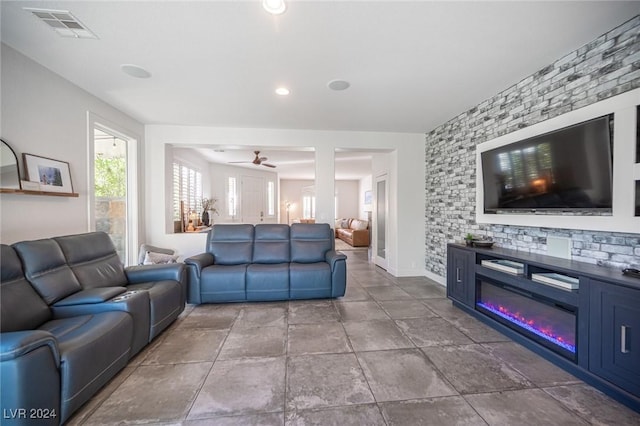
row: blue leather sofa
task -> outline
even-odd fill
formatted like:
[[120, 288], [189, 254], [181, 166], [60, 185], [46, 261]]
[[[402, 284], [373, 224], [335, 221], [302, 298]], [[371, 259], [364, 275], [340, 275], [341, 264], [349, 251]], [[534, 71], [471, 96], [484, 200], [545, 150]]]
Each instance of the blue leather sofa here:
[[233, 225], [221, 224], [213, 226], [207, 237], [206, 252], [186, 259], [185, 263], [189, 271], [188, 302], [196, 304], [204, 303], [324, 298], [344, 297], [346, 286], [346, 256], [334, 250], [334, 234], [328, 224], [299, 224], [285, 225], [281, 224]]
[[23, 242], [0, 246], [0, 372], [2, 424], [30, 424], [55, 425], [63, 423], [98, 390], [126, 365], [129, 360], [174, 320], [184, 310], [186, 295], [186, 271], [183, 264], [154, 265], [123, 268], [108, 234], [98, 232]]

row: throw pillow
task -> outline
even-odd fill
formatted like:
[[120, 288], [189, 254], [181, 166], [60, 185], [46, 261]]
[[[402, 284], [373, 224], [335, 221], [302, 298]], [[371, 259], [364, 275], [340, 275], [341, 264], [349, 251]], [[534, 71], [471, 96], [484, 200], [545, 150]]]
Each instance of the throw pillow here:
[[138, 265], [144, 264], [145, 257], [147, 252], [161, 253], [173, 255], [175, 250], [163, 248], [148, 244], [141, 244], [138, 256]]
[[353, 220], [351, 224], [351, 229], [356, 230], [366, 230], [368, 227], [368, 222], [363, 220]]
[[143, 265], [160, 264], [175, 263], [179, 255], [174, 255], [147, 251], [144, 260]]

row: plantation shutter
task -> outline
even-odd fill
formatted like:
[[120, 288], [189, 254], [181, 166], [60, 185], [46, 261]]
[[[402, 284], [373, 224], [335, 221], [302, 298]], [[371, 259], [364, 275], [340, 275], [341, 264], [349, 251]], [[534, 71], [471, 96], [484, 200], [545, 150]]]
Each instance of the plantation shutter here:
[[180, 202], [184, 202], [184, 216], [188, 215], [192, 211], [198, 212], [201, 210], [202, 188], [202, 174], [193, 168], [179, 162], [173, 162], [173, 200], [174, 220], [180, 220]]

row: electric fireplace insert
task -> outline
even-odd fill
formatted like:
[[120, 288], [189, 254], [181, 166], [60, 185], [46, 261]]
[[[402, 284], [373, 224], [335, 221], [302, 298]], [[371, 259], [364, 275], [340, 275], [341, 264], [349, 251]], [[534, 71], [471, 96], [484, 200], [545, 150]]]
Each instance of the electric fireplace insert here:
[[476, 306], [477, 310], [569, 359], [576, 362], [576, 317], [577, 309], [526, 291], [506, 285], [494, 283], [484, 279], [478, 281]]

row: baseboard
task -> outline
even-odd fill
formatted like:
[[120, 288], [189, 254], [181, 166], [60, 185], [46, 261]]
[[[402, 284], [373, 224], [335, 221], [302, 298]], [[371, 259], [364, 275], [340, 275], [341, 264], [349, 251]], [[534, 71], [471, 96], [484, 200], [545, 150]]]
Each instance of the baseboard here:
[[430, 279], [436, 282], [441, 285], [446, 287], [446, 278], [433, 273], [428, 271], [425, 271], [425, 276]]
[[422, 277], [426, 275], [426, 271], [423, 269], [414, 268], [402, 269], [394, 269], [390, 268], [386, 271], [396, 277]]

